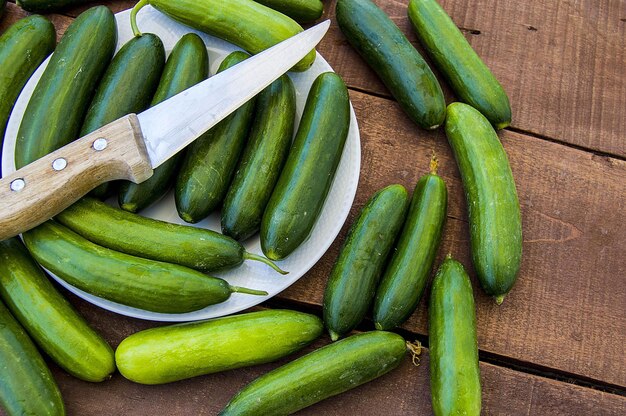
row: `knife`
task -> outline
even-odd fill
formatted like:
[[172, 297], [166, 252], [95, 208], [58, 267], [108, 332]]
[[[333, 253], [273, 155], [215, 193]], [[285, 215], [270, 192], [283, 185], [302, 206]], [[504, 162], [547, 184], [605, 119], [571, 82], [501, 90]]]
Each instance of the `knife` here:
[[121, 179], [140, 183], [148, 179], [156, 168], [249, 100], [291, 68], [319, 43], [331, 24], [327, 20], [252, 57], [228, 70], [218, 74], [137, 115], [130, 114], [99, 129], [18, 170], [12, 174], [0, 180], [0, 241], [31, 229], [58, 214], [92, 189], [104, 182]]

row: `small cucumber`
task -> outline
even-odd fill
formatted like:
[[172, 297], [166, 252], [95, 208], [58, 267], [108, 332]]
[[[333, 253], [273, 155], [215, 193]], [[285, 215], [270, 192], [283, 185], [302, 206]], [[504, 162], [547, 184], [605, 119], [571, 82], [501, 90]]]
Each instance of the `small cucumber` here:
[[387, 330], [397, 327], [406, 320], [415, 310], [422, 296], [432, 269], [441, 240], [447, 212], [447, 190], [445, 182], [436, 173], [437, 163], [434, 157], [431, 163], [431, 172], [421, 177], [415, 188], [408, 214], [394, 252], [376, 293], [373, 311], [373, 318], [377, 329]]
[[296, 135], [285, 165], [263, 215], [261, 226], [261, 244], [263, 252], [269, 259], [278, 260], [285, 258], [307, 239], [319, 215], [335, 175], [347, 137], [350, 121], [350, 107], [347, 89], [341, 77], [331, 71], [319, 75], [311, 86]]
[[30, 12], [37, 13], [50, 13], [58, 11], [71, 6], [83, 4], [90, 2], [92, 0], [17, 0], [16, 3], [25, 10]]
[[443, 124], [445, 117], [445, 102], [442, 90], [435, 76], [424, 59], [392, 20], [370, 0], [338, 0], [336, 6], [337, 24], [350, 43], [376, 73], [391, 92], [407, 115], [420, 126], [426, 129], [434, 129]]
[[0, 242], [0, 295], [13, 314], [28, 332], [34, 341], [59, 365], [72, 375], [85, 381], [98, 382], [108, 379], [115, 370], [113, 350], [100, 335], [96, 333], [61, 294], [53, 286], [39, 267], [31, 257], [19, 239], [13, 238]]
[[235, 395], [221, 412], [220, 416], [251, 415], [259, 416], [268, 415], [287, 415], [316, 403], [324, 399], [344, 392], [379, 377], [399, 366], [405, 356], [406, 348], [404, 338], [391, 332], [375, 331], [352, 336], [321, 348], [272, 371], [254, 380]]
[[493, 296], [498, 304], [502, 303], [504, 297], [511, 289], [515, 282], [520, 268], [522, 252], [522, 231], [520, 207], [514, 180], [505, 150], [491, 124], [481, 113], [469, 105], [461, 103], [453, 103], [448, 106], [448, 114], [445, 128], [446, 134], [459, 168], [467, 202], [470, 231], [471, 248], [473, 264], [482, 287], [488, 295]]
[[255, 0], [255, 1], [282, 13], [301, 23], [307, 23], [312, 22], [320, 18], [323, 13], [323, 3], [319, 0]]
[[295, 89], [289, 76], [284, 75], [262, 91], [257, 98], [256, 111], [248, 142], [224, 201], [221, 213], [221, 222], [222, 232], [238, 240], [245, 240], [259, 231], [263, 214], [286, 159], [293, 136], [296, 113], [296, 104]]
[[375, 193], [363, 208], [358, 218], [352, 226], [329, 277], [324, 297], [324, 320], [333, 341], [346, 334], [356, 327], [364, 318], [373, 300], [377, 285], [391, 250], [404, 221], [408, 202], [407, 190], [401, 185], [391, 185]]
[[477, 54], [452, 20], [436, 0], [410, 0], [408, 8], [408, 16], [422, 44], [430, 57], [449, 83], [456, 94], [460, 99], [478, 110], [499, 130], [511, 124], [511, 110], [508, 96], [499, 82]]
[[448, 255], [440, 267], [433, 281], [430, 298], [429, 311], [429, 335], [431, 390], [433, 410], [436, 416], [453, 415], [479, 416], [481, 409], [481, 392], [476, 327], [475, 307], [471, 283], [462, 265]]
[[[220, 206], [225, 196], [248, 137], [256, 100], [253, 98], [196, 140], [189, 146], [175, 184], [175, 200], [178, 213], [183, 220], [189, 223], [197, 223], [203, 219]], [[227, 56], [220, 65], [218, 72], [224, 71], [247, 59], [250, 55], [241, 51], [235, 51]]]
[[201, 375], [219, 372], [237, 368], [271, 362], [301, 349], [319, 337], [323, 329], [320, 319], [313, 315], [295, 311], [283, 310], [266, 310], [205, 321], [181, 324], [145, 330], [134, 334], [122, 341], [116, 351], [116, 361], [121, 374], [129, 380], [144, 384], [162, 384]]

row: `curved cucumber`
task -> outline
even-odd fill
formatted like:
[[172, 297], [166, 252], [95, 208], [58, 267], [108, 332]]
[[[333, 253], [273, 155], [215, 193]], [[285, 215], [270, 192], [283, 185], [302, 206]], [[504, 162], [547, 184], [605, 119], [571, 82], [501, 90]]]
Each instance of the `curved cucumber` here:
[[250, 132], [248, 142], [224, 201], [221, 213], [221, 224], [222, 232], [238, 240], [245, 240], [259, 231], [263, 214], [286, 159], [293, 136], [296, 113], [296, 98], [293, 83], [288, 75], [283, 75], [258, 95], [256, 105], [256, 114]]
[[319, 75], [313, 83], [309, 92], [299, 127], [285, 165], [263, 215], [261, 226], [261, 244], [264, 255], [273, 260], [280, 260], [292, 253], [309, 235], [319, 215], [331, 185], [342, 154], [350, 123], [350, 108], [347, 88], [338, 74], [327, 72]]
[[434, 0], [410, 0], [408, 8], [408, 16], [422, 44], [436, 65], [460, 99], [480, 111], [497, 129], [501, 129], [509, 125], [511, 121], [511, 110], [508, 97], [502, 86], [474, 50], [458, 28], [442, 7]]
[[479, 112], [469, 105], [461, 103], [453, 103], [449, 105], [445, 131], [459, 168], [465, 192], [468, 209], [473, 264], [482, 287], [488, 295], [495, 297], [497, 304], [501, 303], [514, 284], [521, 264], [522, 248], [522, 231], [520, 207], [513, 177], [506, 153], [495, 131], [487, 119]]
[[420, 126], [426, 129], [434, 129], [443, 124], [446, 110], [444, 96], [438, 81], [426, 62], [392, 20], [370, 0], [338, 0], [336, 7], [337, 22], [341, 30], [351, 44], [377, 74], [393, 95], [407, 115]]
[[401, 363], [406, 351], [405, 340], [400, 336], [390, 332], [376, 331], [352, 336], [321, 348], [272, 371], [254, 380], [234, 396], [220, 414], [222, 416], [247, 415], [287, 415], [316, 403], [324, 399], [344, 392], [374, 379], [394, 369]]
[[448, 256], [439, 269], [433, 281], [430, 298], [429, 311], [429, 339], [431, 386], [432, 402], [434, 414], [438, 416], [463, 414], [469, 416], [480, 415], [481, 405], [481, 392], [477, 342], [475, 308], [471, 283], [462, 265]]
[[100, 335], [96, 333], [49, 281], [43, 272], [31, 257], [19, 239], [13, 238], [0, 242], [0, 295], [13, 314], [25, 328], [33, 339], [52, 359], [69, 373], [76, 377], [86, 381], [97, 382], [107, 379], [115, 370], [113, 350]]
[[329, 277], [324, 297], [324, 320], [333, 341], [354, 329], [364, 318], [373, 300], [377, 285], [391, 250], [404, 221], [408, 202], [407, 190], [401, 185], [391, 185], [375, 193], [362, 210], [358, 218], [352, 226]]
[[67, 7], [87, 3], [92, 0], [18, 0], [15, 2], [25, 10], [30, 12], [39, 13], [49, 13], [61, 10]]
[[[323, 329], [320, 319], [313, 315], [287, 310], [267, 310], [205, 321], [181, 324], [151, 329], [135, 333], [121, 342], [116, 351], [116, 361], [122, 375], [132, 381], [144, 384], [161, 384], [197, 376], [248, 366], [271, 362], [301, 349], [319, 337]], [[158, 357], [158, 365], [154, 365], [155, 357]]]
[[306, 23], [314, 21], [320, 18], [323, 13], [323, 3], [319, 0], [255, 0], [255, 1], [282, 13], [301, 23]]
[[[255, 105], [255, 99], [253, 98], [192, 143], [189, 147], [178, 175], [175, 187], [175, 200], [178, 213], [183, 220], [189, 223], [199, 222], [220, 206], [226, 194], [240, 157], [247, 140]], [[236, 65], [249, 57], [248, 53], [236, 51], [227, 56], [221, 64], [217, 72], [221, 72]]]

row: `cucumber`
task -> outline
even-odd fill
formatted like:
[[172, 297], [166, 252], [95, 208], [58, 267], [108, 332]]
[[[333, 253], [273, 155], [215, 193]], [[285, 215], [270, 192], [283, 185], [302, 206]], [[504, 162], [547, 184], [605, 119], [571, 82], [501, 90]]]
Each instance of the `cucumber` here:
[[207, 229], [185, 226], [147, 218], [112, 207], [105, 203], [92, 198], [83, 198], [58, 215], [55, 220], [94, 243], [114, 250], [141, 257], [185, 266], [205, 272], [219, 270], [238, 266], [245, 260], [261, 261], [282, 274], [287, 274], [273, 263], [261, 256], [246, 252], [243, 246], [231, 238]]
[[447, 190], [445, 182], [436, 173], [437, 163], [434, 157], [431, 163], [431, 172], [421, 177], [416, 185], [407, 217], [393, 255], [377, 290], [373, 310], [373, 318], [377, 329], [388, 330], [396, 327], [408, 319], [415, 310], [422, 296], [431, 272], [440, 243], [447, 212]]
[[114, 355], [113, 350], [100, 335], [95, 332], [70, 304], [54, 287], [31, 257], [19, 239], [13, 238], [0, 242], [0, 295], [4, 302], [41, 349], [47, 353], [55, 362], [73, 376], [86, 381], [97, 382], [108, 379], [115, 370]]
[[6, 5], [6, 0], [0, 0], [0, 19], [3, 16], [5, 7]]
[[[207, 78], [209, 69], [209, 59], [205, 44], [198, 35], [190, 33], [183, 36], [176, 44], [167, 61], [156, 93], [152, 101], [153, 106], [191, 87]], [[158, 200], [168, 191], [175, 179], [175, 176], [183, 156], [183, 151], [171, 158], [155, 169], [152, 177], [140, 184], [124, 181], [121, 186], [118, 201], [121, 208], [131, 212], [139, 212]]]
[[476, 327], [475, 305], [470, 281], [462, 265], [448, 255], [440, 267], [433, 281], [429, 306], [429, 334], [431, 389], [433, 411], [436, 416], [445, 415], [480, 415], [481, 407], [481, 392]]
[[350, 105], [347, 89], [341, 77], [331, 71], [319, 75], [311, 86], [295, 139], [277, 184], [270, 198], [262, 219], [260, 236], [263, 253], [271, 260], [279, 260], [285, 258], [307, 239], [319, 215], [331, 185], [342, 154], [350, 123]]
[[0, 406], [10, 415], [43, 415], [58, 416], [65, 415], [64, 404], [59, 389], [43, 359], [26, 333], [10, 313], [8, 309], [0, 301]]
[[[205, 321], [181, 324], [145, 330], [134, 334], [122, 341], [116, 351], [116, 361], [122, 375], [132, 381], [144, 384], [162, 384], [201, 375], [219, 372], [237, 368], [271, 362], [301, 349], [319, 337], [323, 329], [320, 319], [313, 315], [287, 310], [266, 310]], [[154, 365], [156, 359], [159, 365]]]
[[499, 130], [511, 124], [511, 110], [508, 96], [499, 82], [474, 50], [458, 28], [442, 7], [434, 0], [410, 0], [408, 8], [408, 16], [425, 50], [448, 82], [460, 100], [472, 106], [478, 110]]
[[15, 2], [25, 10], [34, 13], [50, 13], [61, 10], [68, 7], [76, 5], [84, 4], [89, 2], [92, 0], [18, 0]]
[[392, 20], [370, 0], [338, 0], [336, 6], [337, 23], [349, 42], [373, 70], [375, 71], [408, 116], [421, 127], [427, 129], [434, 129], [443, 124], [445, 117], [445, 102], [442, 90], [435, 76], [423, 58]]
[[263, 292], [230, 286], [225, 280], [205, 275], [192, 269], [177, 265], [140, 258], [101, 247], [88, 241], [72, 231], [52, 221], [49, 221], [23, 234], [25, 244], [35, 259], [43, 266], [70, 284], [88, 293], [125, 305], [154, 312], [169, 313], [183, 313], [198, 310], [210, 305], [223, 302], [229, 298], [232, 292], [267, 295]]
[[255, 0], [255, 1], [282, 13], [301, 23], [313, 22], [321, 17], [323, 13], [323, 3], [319, 0]]
[[[203, 219], [220, 206], [226, 194], [238, 162], [247, 140], [255, 105], [254, 97], [196, 140], [189, 146], [175, 184], [175, 197], [176, 207], [180, 218], [189, 223], [197, 223]], [[228, 55], [221, 63], [218, 72], [224, 71], [250, 57], [246, 52], [236, 51]]]
[[58, 45], [47, 67], [38, 83], [28, 104], [17, 135], [15, 150], [15, 164], [18, 169], [76, 139], [89, 103], [101, 77], [110, 61], [115, 50], [117, 34], [115, 18], [110, 10], [104, 6], [96, 6], [80, 14], [68, 28]]
[[514, 180], [506, 153], [491, 124], [481, 113], [469, 105], [461, 103], [453, 103], [448, 106], [448, 117], [445, 128], [446, 134], [459, 168], [467, 202], [470, 231], [471, 249], [473, 264], [482, 287], [488, 295], [493, 296], [498, 304], [502, 303], [505, 295], [510, 291], [516, 280], [521, 263], [522, 249], [522, 231], [520, 207]]
[[222, 232], [238, 240], [245, 240], [259, 231], [263, 213], [285, 162], [293, 136], [296, 113], [296, 104], [295, 89], [289, 76], [283, 75], [258, 95], [256, 106], [256, 114], [252, 125], [248, 142], [224, 201], [221, 213], [221, 224]]
[[222, 416], [247, 415], [287, 415], [316, 403], [324, 399], [344, 392], [379, 377], [399, 366], [405, 355], [406, 348], [404, 338], [391, 332], [375, 331], [352, 336], [321, 348], [272, 371], [256, 379], [246, 386], [234, 396], [220, 414]]
[[1, 150], [7, 123], [15, 102], [27, 81], [45, 58], [53, 51], [56, 44], [56, 35], [55, 28], [49, 20], [42, 16], [32, 15], [19, 20], [10, 27], [0, 38], [0, 67], [2, 71], [0, 78], [0, 148]]
[[[258, 53], [303, 31], [302, 27], [296, 22], [283, 14], [252, 0], [230, 0], [226, 2], [222, 0], [140, 0], [135, 7], [131, 15], [131, 24], [136, 28], [136, 14], [143, 7], [148, 4], [174, 19], [193, 28], [225, 40], [238, 46], [252, 54]], [[316, 50], [312, 50], [292, 68], [296, 71], [304, 71], [312, 65], [316, 57]]]
[[407, 190], [401, 185], [390, 185], [374, 194], [363, 208], [358, 218], [352, 226], [329, 277], [323, 301], [324, 320], [333, 341], [351, 331], [363, 320], [373, 300], [377, 285], [391, 250], [404, 221], [408, 202]]

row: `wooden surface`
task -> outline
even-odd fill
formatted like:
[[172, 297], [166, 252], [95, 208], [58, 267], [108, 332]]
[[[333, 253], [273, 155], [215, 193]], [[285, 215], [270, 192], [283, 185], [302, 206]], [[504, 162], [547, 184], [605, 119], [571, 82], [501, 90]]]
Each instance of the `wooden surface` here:
[[[517, 284], [499, 308], [483, 294], [475, 281], [484, 415], [626, 415], [626, 206], [626, 0], [588, 0], [553, 2], [496, 0], [447, 0], [441, 2], [507, 90], [513, 109], [513, 125], [499, 134], [510, 159], [522, 207], [524, 248], [522, 267]], [[427, 133], [409, 121], [381, 83], [348, 44], [334, 22], [334, 1], [325, 1], [326, 17], [333, 19], [331, 30], [318, 49], [349, 86], [361, 133], [362, 167], [357, 198], [345, 227], [327, 253], [310, 272], [266, 306], [298, 309], [321, 315], [321, 302], [327, 277], [348, 228], [360, 208], [375, 191], [391, 183], [400, 183], [412, 190], [420, 175], [427, 172], [430, 155], [434, 149], [441, 161], [439, 172], [448, 184], [450, 195], [448, 219], [438, 261], [449, 251], [471, 270], [465, 204], [457, 168], [442, 131]], [[154, 387], [135, 385], [116, 374], [112, 380], [97, 385], [78, 381], [51, 364], [71, 415], [215, 414], [240, 387], [280, 362]], [[428, 355], [425, 351], [420, 367], [414, 367], [408, 355], [401, 368], [374, 382], [309, 408], [301, 414], [371, 415], [411, 415], [431, 413], [428, 380]], [[158, 324], [117, 316], [69, 296], [87, 318], [114, 346], [129, 334]], [[420, 49], [406, 17], [407, 0], [375, 0]], [[425, 300], [400, 332], [409, 339], [416, 338], [427, 343]], [[60, 35], [83, 7], [50, 16]], [[25, 14], [17, 7], [9, 3], [0, 31]], [[116, 12], [132, 6], [132, 1], [103, 1]], [[371, 322], [365, 322], [360, 330], [372, 330]], [[314, 346], [329, 342], [327, 335]], [[448, 103], [454, 98], [445, 87]]]

